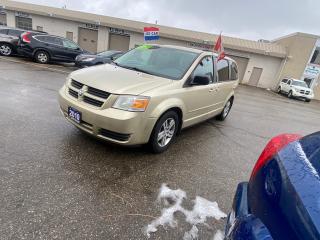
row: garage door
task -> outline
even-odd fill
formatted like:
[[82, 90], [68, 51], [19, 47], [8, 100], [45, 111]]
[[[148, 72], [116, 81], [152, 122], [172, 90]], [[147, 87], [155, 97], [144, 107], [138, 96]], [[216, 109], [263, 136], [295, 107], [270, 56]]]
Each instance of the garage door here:
[[114, 34], [110, 34], [109, 49], [112, 50], [126, 51], [129, 50], [130, 38], [130, 36], [120, 35]]
[[2, 13], [0, 13], [0, 25], [5, 25], [6, 27], [7, 23], [6, 18], [6, 14]]
[[97, 51], [98, 32], [97, 30], [83, 28], [79, 28], [79, 45], [84, 49], [93, 53], [96, 53]]
[[246, 71], [249, 59], [247, 58], [240, 57], [236, 56], [229, 55], [229, 57], [235, 60], [238, 66], [239, 75], [239, 79], [241, 83], [243, 80], [244, 75]]

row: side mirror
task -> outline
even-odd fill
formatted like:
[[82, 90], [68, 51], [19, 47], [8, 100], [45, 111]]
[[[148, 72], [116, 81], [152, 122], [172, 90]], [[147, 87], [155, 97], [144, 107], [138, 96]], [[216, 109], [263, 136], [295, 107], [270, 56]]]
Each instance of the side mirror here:
[[192, 82], [191, 80], [191, 85], [208, 85], [210, 82], [210, 80], [208, 76], [194, 76]]

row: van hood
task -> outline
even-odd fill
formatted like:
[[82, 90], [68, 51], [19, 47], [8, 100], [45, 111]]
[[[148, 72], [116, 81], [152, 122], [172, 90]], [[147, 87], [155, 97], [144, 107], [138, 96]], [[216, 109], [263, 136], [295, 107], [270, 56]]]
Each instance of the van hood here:
[[70, 78], [75, 80], [88, 86], [92, 87], [114, 94], [122, 94], [139, 95], [145, 92], [153, 89], [159, 87], [166, 85], [171, 84], [173, 80], [171, 80], [131, 70], [123, 68], [113, 65], [109, 64], [105, 64], [76, 71], [70, 74]]

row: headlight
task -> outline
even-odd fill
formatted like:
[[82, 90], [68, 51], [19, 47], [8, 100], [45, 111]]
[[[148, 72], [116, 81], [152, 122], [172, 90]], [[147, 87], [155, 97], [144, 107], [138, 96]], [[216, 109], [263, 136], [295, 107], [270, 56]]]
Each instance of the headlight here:
[[296, 88], [293, 88], [294, 91], [299, 92], [300, 90]]
[[124, 96], [119, 96], [113, 106], [113, 108], [119, 109], [127, 111], [136, 112], [144, 112], [146, 109], [149, 103], [150, 98], [148, 97], [140, 96], [136, 96], [122, 95]]
[[86, 58], [81, 60], [81, 61], [86, 62], [92, 61], [96, 58], [90, 57], [92, 58]]
[[69, 74], [66, 79], [65, 86], [69, 86], [71, 82], [71, 77]]

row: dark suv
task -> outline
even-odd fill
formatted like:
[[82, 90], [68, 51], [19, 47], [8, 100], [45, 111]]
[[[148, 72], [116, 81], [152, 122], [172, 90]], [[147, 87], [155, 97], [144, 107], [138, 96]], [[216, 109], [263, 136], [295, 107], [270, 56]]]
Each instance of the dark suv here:
[[27, 30], [13, 28], [7, 27], [0, 27], [0, 54], [5, 56], [9, 56], [13, 54], [17, 53], [17, 48], [18, 44], [19, 36]]
[[20, 36], [18, 52], [23, 55], [27, 57], [33, 58], [36, 62], [44, 64], [48, 63], [49, 61], [70, 62], [75, 62], [75, 58], [80, 54], [88, 53], [88, 52], [80, 48], [77, 44], [72, 41], [65, 38], [60, 37], [46, 34], [26, 32]]

